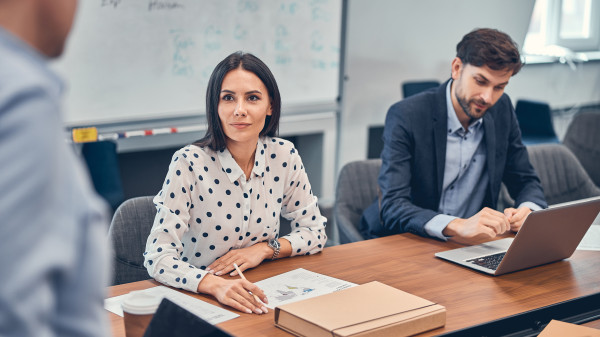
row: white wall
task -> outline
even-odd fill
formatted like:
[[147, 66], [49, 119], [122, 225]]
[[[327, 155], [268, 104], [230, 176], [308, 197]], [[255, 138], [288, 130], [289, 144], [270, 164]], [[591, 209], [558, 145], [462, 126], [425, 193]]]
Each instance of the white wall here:
[[600, 101], [600, 62], [596, 61], [577, 64], [574, 71], [566, 64], [555, 63], [553, 64], [538, 64], [526, 65], [511, 81], [506, 91], [511, 97], [514, 103], [521, 98], [526, 98], [539, 100], [548, 102], [552, 109], [567, 108], [574, 106], [599, 103]]
[[[456, 1], [434, 0], [406, 1], [384, 0], [349, 0], [347, 21], [343, 96], [342, 103], [338, 170], [347, 162], [366, 158], [368, 125], [383, 125], [387, 109], [401, 98], [400, 85], [403, 81], [433, 79], [444, 81], [449, 78], [451, 62], [455, 55], [455, 48], [462, 36], [475, 28], [484, 27], [497, 28], [509, 34], [519, 45], [523, 43], [533, 8], [534, 0], [462, 0]], [[515, 103], [517, 98], [528, 98], [548, 101], [553, 108], [600, 101], [600, 62], [581, 65], [575, 73], [566, 65], [560, 64], [527, 66], [510, 81], [507, 91]]]

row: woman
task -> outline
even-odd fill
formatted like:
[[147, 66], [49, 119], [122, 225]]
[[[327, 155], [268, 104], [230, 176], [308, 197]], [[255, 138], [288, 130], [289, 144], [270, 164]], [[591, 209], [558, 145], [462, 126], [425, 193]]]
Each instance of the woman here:
[[[152, 277], [165, 284], [190, 291], [211, 294], [221, 303], [247, 313], [267, 313], [266, 307], [251, 295], [256, 295], [267, 304], [267, 298], [257, 286], [239, 278], [219, 277], [226, 274], [237, 276], [233, 263], [237, 264], [242, 271], [259, 265], [263, 260], [318, 253], [322, 250], [327, 238], [325, 232], [326, 219], [321, 215], [300, 158], [292, 143], [275, 137], [278, 129], [281, 101], [276, 81], [267, 66], [259, 59], [248, 53], [238, 52], [230, 55], [217, 65], [209, 80], [206, 98], [208, 129], [204, 138], [177, 151], [174, 155], [161, 192], [153, 199], [158, 211], [146, 245], [145, 265]], [[280, 215], [292, 221], [292, 233], [278, 239]]]

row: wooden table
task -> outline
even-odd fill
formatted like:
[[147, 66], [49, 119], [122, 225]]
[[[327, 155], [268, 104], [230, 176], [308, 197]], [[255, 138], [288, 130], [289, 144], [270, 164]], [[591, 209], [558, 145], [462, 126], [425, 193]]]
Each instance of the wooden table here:
[[[403, 234], [326, 248], [318, 255], [287, 258], [262, 264], [257, 268], [243, 273], [250, 281], [254, 282], [298, 268], [302, 268], [359, 284], [376, 280], [445, 306], [447, 310], [447, 319], [445, 327], [427, 332], [421, 336], [431, 336], [467, 327], [575, 298], [600, 292], [600, 251], [576, 251], [570, 259], [530, 269], [494, 277], [490, 276], [435, 258], [433, 253], [458, 247], [456, 243], [446, 243], [409, 234]], [[274, 326], [273, 310], [267, 314], [259, 315], [240, 313], [240, 317], [217, 325], [235, 336], [291, 336]], [[149, 280], [109, 287], [109, 297], [159, 285], [156, 281]], [[125, 336], [122, 318], [109, 312], [113, 336]], [[207, 302], [221, 306], [212, 297], [188, 293]], [[600, 328], [600, 321], [584, 324], [591, 327]]]

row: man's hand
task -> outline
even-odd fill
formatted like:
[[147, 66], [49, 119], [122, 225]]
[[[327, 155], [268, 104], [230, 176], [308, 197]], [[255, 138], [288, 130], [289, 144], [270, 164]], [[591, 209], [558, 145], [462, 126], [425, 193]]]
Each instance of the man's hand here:
[[519, 231], [522, 225], [526, 218], [532, 211], [532, 210], [527, 207], [521, 207], [517, 209], [513, 208], [507, 208], [503, 211], [505, 215], [509, 221], [510, 225], [510, 230], [514, 232]]
[[450, 222], [443, 231], [443, 235], [452, 237], [454, 241], [466, 244], [473, 244], [487, 241], [510, 230], [511, 227], [507, 216], [500, 212], [486, 207], [476, 214], [467, 219], [456, 219]]

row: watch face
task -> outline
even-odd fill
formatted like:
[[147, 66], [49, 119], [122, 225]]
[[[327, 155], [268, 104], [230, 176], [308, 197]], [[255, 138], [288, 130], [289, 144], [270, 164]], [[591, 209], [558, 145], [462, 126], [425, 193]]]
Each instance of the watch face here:
[[279, 243], [277, 239], [273, 239], [269, 240], [268, 244], [271, 248], [275, 249], [279, 248]]

